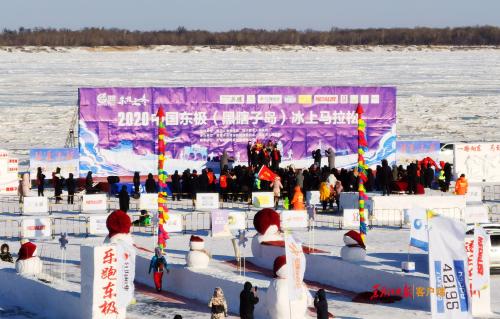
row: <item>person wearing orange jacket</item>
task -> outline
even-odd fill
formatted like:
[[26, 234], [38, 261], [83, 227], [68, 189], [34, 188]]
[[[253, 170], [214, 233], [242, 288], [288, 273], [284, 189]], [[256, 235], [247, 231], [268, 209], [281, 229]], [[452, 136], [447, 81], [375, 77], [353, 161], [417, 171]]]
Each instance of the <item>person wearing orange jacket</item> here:
[[465, 174], [461, 174], [460, 178], [456, 181], [455, 186], [455, 194], [458, 195], [465, 195], [467, 192], [468, 187], [468, 183], [465, 177]]
[[304, 200], [304, 196], [300, 188], [300, 186], [296, 185], [294, 191], [294, 195], [292, 199], [291, 203], [293, 206], [293, 210], [305, 210]]

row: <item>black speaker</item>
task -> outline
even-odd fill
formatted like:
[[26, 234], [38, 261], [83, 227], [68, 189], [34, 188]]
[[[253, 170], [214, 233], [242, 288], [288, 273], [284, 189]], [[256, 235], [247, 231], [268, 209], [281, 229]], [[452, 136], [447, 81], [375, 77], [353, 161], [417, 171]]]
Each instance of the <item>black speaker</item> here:
[[108, 183], [111, 184], [115, 184], [120, 182], [120, 178], [117, 176], [108, 176], [107, 179]]

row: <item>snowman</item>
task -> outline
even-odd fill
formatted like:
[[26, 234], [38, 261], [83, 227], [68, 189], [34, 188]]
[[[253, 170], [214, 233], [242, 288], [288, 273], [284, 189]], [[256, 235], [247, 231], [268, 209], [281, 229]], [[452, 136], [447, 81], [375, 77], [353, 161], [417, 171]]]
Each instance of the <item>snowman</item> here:
[[284, 239], [282, 234], [280, 230], [280, 215], [274, 210], [270, 208], [266, 208], [259, 211], [254, 217], [254, 226], [257, 231], [257, 235], [253, 237], [252, 244], [252, 252], [254, 257], [262, 258], [263, 256], [261, 245], [265, 242], [274, 242], [278, 241], [282, 242]]
[[[265, 308], [267, 312], [266, 317], [273, 319], [301, 319], [306, 318], [307, 309], [308, 305], [312, 303], [312, 297], [304, 283], [300, 299], [290, 300], [287, 276], [288, 276], [286, 264], [286, 256], [283, 255], [276, 258], [273, 265], [274, 278], [269, 285], [265, 298]], [[305, 258], [302, 253], [302, 261], [305, 265]], [[304, 273], [302, 271], [301, 280], [303, 280]], [[305, 272], [305, 267], [301, 270]]]
[[108, 236], [104, 239], [104, 244], [113, 244], [117, 246], [118, 253], [120, 254], [118, 259], [122, 270], [120, 273], [122, 277], [123, 288], [126, 292], [126, 296], [123, 300], [126, 304], [120, 306], [125, 307], [129, 304], [135, 303], [134, 292], [135, 264], [136, 253], [132, 236], [130, 230], [132, 223], [130, 218], [126, 212], [120, 210], [116, 210], [107, 217], [106, 224], [108, 231]]
[[209, 253], [205, 248], [205, 244], [203, 239], [198, 236], [192, 235], [190, 239], [190, 250], [186, 257], [187, 267], [194, 268], [207, 268], [209, 263], [210, 258]]
[[21, 245], [15, 265], [16, 270], [18, 274], [23, 275], [39, 275], [42, 271], [42, 263], [39, 257], [36, 256], [37, 250], [37, 246], [33, 243], [28, 240], [23, 238], [21, 241]]
[[366, 257], [366, 247], [361, 236], [361, 234], [353, 230], [351, 230], [345, 234], [344, 233], [343, 239], [345, 246], [341, 248], [340, 254], [342, 259], [346, 261], [355, 262], [364, 261]]

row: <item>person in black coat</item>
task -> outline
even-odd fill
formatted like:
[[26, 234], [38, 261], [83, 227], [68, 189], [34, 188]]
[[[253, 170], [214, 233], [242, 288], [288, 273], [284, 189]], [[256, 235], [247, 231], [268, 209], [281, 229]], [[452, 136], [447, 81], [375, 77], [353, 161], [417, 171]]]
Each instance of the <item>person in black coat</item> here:
[[62, 195], [63, 188], [64, 182], [63, 178], [61, 174], [61, 168], [57, 167], [55, 172], [52, 173], [52, 179], [54, 188], [55, 200], [55, 204], [59, 203], [62, 199], [61, 195]]
[[153, 173], [149, 173], [145, 183], [145, 187], [146, 193], [157, 193], [157, 187], [156, 182], [152, 174]]
[[133, 180], [134, 190], [134, 194], [136, 195], [140, 193], [140, 176], [138, 171], [134, 172]]
[[427, 168], [426, 166], [424, 177], [425, 175], [425, 187], [430, 188], [432, 187], [432, 183], [434, 179], [434, 171], [431, 165], [432, 164], [427, 164]]
[[191, 197], [193, 204], [193, 208], [195, 205], [196, 195], [199, 191], [200, 193], [199, 184], [199, 177], [197, 173], [197, 170], [193, 170], [192, 174], [189, 177], [189, 181]]
[[67, 204], [73, 204], [74, 202], [74, 197], [76, 186], [76, 182], [74, 178], [72, 173], [69, 173], [69, 177], [66, 181], [66, 186], [68, 194]]
[[313, 154], [314, 163], [317, 167], [318, 169], [321, 168], [321, 157], [322, 159], [321, 150], [319, 149], [315, 150], [317, 151], [313, 151], [312, 156]]
[[452, 177], [452, 168], [450, 163], [446, 162], [444, 166], [445, 184], [446, 192], [449, 190], [450, 184]]
[[380, 175], [380, 185], [382, 190], [383, 196], [387, 194], [389, 196], [391, 192], [392, 175], [392, 171], [388, 164], [387, 160], [383, 158], [382, 163], [382, 165], [380, 169], [381, 170]]
[[251, 282], [245, 282], [243, 291], [240, 294], [240, 306], [239, 310], [240, 318], [245, 319], [253, 319], [254, 317], [253, 313], [255, 305], [260, 301], [257, 295], [257, 287], [253, 288]]
[[44, 195], [45, 176], [42, 172], [42, 168], [38, 166], [37, 171], [37, 175], [36, 180], [38, 191], [38, 196], [39, 196], [43, 197]]
[[119, 206], [122, 211], [126, 212], [129, 210], [130, 198], [129, 194], [127, 190], [127, 186], [126, 185], [122, 185], [121, 191], [119, 193]]
[[417, 168], [415, 164], [416, 163], [410, 163], [407, 169], [408, 190], [408, 194], [416, 194], [416, 189], [418, 180], [417, 173]]
[[314, 306], [316, 310], [317, 315], [317, 319], [328, 319], [329, 315], [328, 310], [328, 305], [325, 292], [324, 289], [319, 289], [315, 296], [314, 301]]
[[176, 197], [178, 201], [180, 201], [181, 191], [181, 177], [176, 169], [175, 171], [171, 178], [172, 190], [172, 200], [174, 201]]
[[198, 189], [200, 193], [206, 193], [208, 190], [209, 185], [209, 181], [206, 168], [205, 170], [204, 168], [202, 171], [202, 173], [199, 177], [198, 184]]

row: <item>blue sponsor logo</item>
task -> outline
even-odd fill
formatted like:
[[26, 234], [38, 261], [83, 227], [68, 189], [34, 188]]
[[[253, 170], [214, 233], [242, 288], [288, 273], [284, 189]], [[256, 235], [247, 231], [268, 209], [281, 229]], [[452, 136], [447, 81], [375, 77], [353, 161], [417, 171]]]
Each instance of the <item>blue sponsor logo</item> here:
[[[442, 278], [442, 274], [441, 261], [434, 261], [434, 267], [436, 282], [436, 292], [438, 288], [443, 288]], [[436, 299], [437, 313], [444, 313], [445, 309], [444, 308], [444, 301], [442, 296], [436, 295]]]
[[468, 298], [466, 284], [466, 280], [465, 278], [466, 274], [464, 270], [464, 261], [462, 260], [454, 260], [453, 262], [454, 266], [457, 286], [457, 291], [459, 299], [461, 312], [468, 312]]

